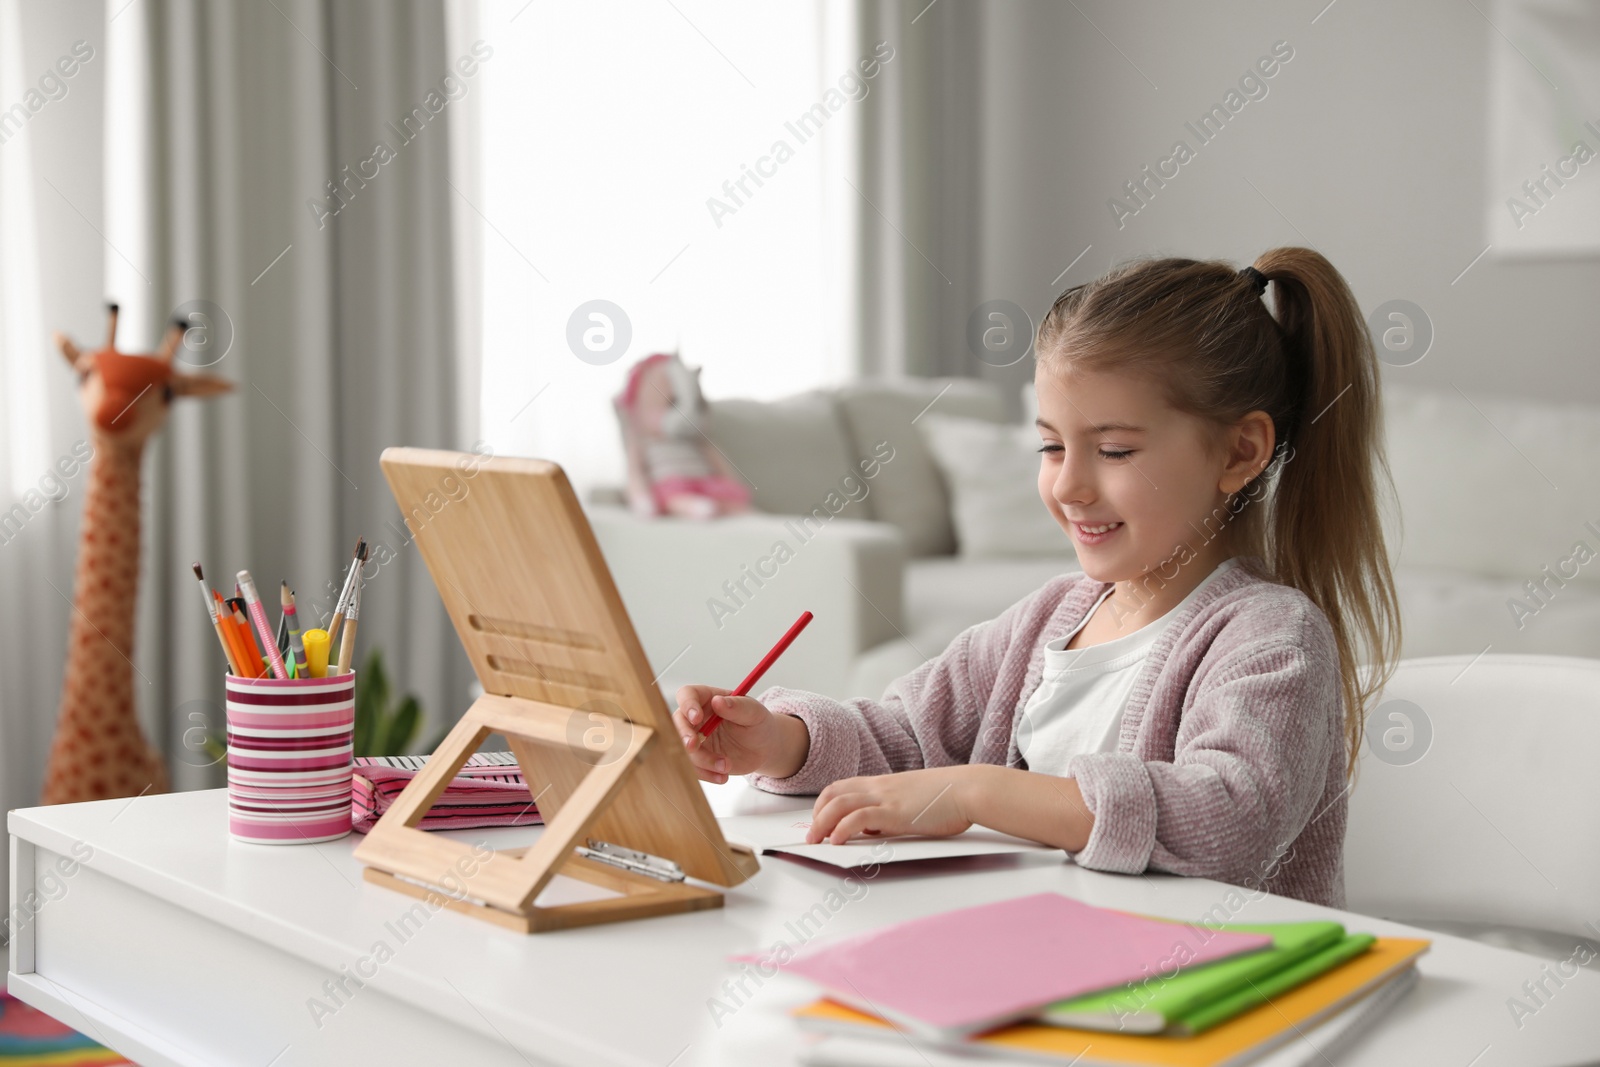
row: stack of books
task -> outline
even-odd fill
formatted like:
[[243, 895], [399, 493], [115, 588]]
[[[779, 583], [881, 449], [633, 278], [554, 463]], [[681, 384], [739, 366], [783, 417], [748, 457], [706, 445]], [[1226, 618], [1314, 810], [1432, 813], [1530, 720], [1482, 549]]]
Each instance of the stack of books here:
[[824, 996], [794, 1011], [799, 1027], [813, 1036], [801, 1058], [813, 1067], [876, 1064], [928, 1067], [973, 1063], [974, 1058], [1096, 1065], [1146, 1064], [1218, 1067], [1249, 1062], [1267, 1066], [1324, 1062], [1342, 1042], [1360, 1033], [1417, 982], [1414, 964], [1431, 942], [1350, 932], [1334, 921], [1261, 924], [1185, 923], [1090, 906], [1057, 893], [1042, 893], [918, 918], [852, 937], [809, 942], [799, 950], [733, 957], [804, 978], [817, 985]]

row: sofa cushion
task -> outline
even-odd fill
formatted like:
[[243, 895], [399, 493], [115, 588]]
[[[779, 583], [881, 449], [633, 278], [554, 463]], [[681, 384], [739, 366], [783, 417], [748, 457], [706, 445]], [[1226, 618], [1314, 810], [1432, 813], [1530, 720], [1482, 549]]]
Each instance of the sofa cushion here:
[[1065, 573], [1081, 573], [1081, 567], [1071, 555], [1061, 559], [963, 560], [957, 557], [925, 559], [908, 563], [904, 581], [906, 636], [915, 641], [939, 646], [922, 649], [929, 655], [936, 655], [967, 625], [996, 617], [1021, 598], [1045, 585], [1050, 579]]
[[1386, 451], [1401, 508], [1402, 530], [1386, 512], [1386, 539], [1400, 566], [1444, 567], [1469, 574], [1541, 582], [1545, 567], [1600, 592], [1600, 560], [1568, 562], [1578, 541], [1586, 542], [1590, 554], [1600, 549], [1600, 536], [1586, 524], [1600, 525], [1600, 463], [1600, 405], [1562, 404], [1479, 395], [1470, 398], [1455, 389], [1431, 390], [1383, 382]]
[[878, 699], [892, 681], [942, 653], [962, 631], [973, 624], [1000, 616], [1006, 609], [1059, 574], [1082, 571], [1071, 555], [1064, 559], [1032, 558], [1000, 559], [970, 559], [957, 556], [924, 558], [907, 563], [904, 579], [905, 627], [903, 636], [884, 643], [857, 657], [851, 675], [851, 695]]
[[942, 476], [949, 496], [960, 557], [1046, 556], [1071, 561], [1076, 567], [1076, 554], [1070, 537], [1047, 511], [1038, 491], [1040, 433], [1032, 426], [958, 417], [930, 411], [917, 422]]
[[957, 547], [948, 491], [932, 455], [915, 423], [925, 410], [1001, 422], [1006, 421], [1004, 397], [999, 385], [972, 377], [860, 382], [840, 386], [837, 396], [855, 455], [864, 460], [871, 458], [878, 443], [886, 440], [894, 452], [871, 483], [871, 508], [875, 518], [896, 525], [904, 535], [912, 558], [953, 554]]
[[814, 390], [771, 401], [734, 398], [708, 401], [707, 435], [752, 488], [752, 504], [761, 511], [779, 514], [807, 514], [818, 508], [839, 517], [861, 520], [873, 519], [870, 503], [873, 485], [864, 477], [850, 446], [850, 440], [831, 391]]
[[1402, 659], [1481, 652], [1561, 655], [1600, 659], [1600, 585], [1584, 581], [1548, 582], [1541, 603], [1532, 599], [1521, 581], [1440, 567], [1403, 566], [1396, 569], [1395, 576], [1402, 617]]

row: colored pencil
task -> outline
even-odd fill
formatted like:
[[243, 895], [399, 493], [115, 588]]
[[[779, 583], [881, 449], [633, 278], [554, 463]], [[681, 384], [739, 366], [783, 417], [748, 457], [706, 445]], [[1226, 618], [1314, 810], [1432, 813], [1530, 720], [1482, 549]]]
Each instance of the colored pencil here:
[[239, 676], [240, 670], [234, 648], [227, 637], [213, 598], [213, 592], [204, 580], [202, 565], [198, 561], [193, 564], [193, 569], [200, 587], [210, 620], [226, 657], [231, 673]]
[[[771, 650], [766, 655], [730, 696], [740, 696], [747, 695], [756, 682], [786, 649], [811, 620], [814, 614], [806, 610]], [[702, 736], [708, 736], [723, 719], [712, 711], [698, 730]]]
[[332, 633], [314, 626], [302, 631], [295, 593], [286, 580], [280, 581], [279, 600], [282, 609], [275, 635], [255, 582], [249, 570], [238, 570], [232, 598], [225, 597], [207, 582], [200, 562], [193, 563], [193, 570], [216, 635], [231, 673], [239, 677], [296, 680], [351, 672], [358, 630], [363, 568], [371, 553], [365, 538], [358, 538], [333, 618]]
[[280, 620], [275, 637], [275, 642], [280, 655], [284, 657], [287, 664], [290, 653], [290, 641], [288, 627], [288, 616], [280, 615]]
[[233, 662], [237, 665], [238, 673], [243, 677], [254, 677], [248, 666], [244, 648], [239, 642], [229, 605], [213, 587], [210, 592], [222, 630], [222, 635], [230, 650]]
[[241, 664], [247, 677], [258, 678], [264, 676], [263, 656], [246, 617], [246, 606], [242, 597], [233, 597], [226, 601], [233, 624], [235, 639], [242, 651], [242, 659]]
[[297, 616], [294, 594], [284, 580], [280, 587], [280, 600], [284, 619], [288, 628], [289, 642], [295, 666], [295, 675], [298, 679], [308, 677], [308, 663]]
[[242, 590], [251, 620], [265, 649], [268, 663], [274, 678], [281, 680], [287, 679], [287, 671], [278, 649], [274, 632], [270, 625], [251, 574], [248, 570], [240, 570], [238, 574], [238, 583]]
[[243, 676], [249, 678], [259, 678], [263, 672], [263, 663], [250, 633], [248, 623], [244, 617], [242, 600], [236, 607], [224, 600], [219, 607], [219, 613], [223, 616], [225, 631], [232, 640]]

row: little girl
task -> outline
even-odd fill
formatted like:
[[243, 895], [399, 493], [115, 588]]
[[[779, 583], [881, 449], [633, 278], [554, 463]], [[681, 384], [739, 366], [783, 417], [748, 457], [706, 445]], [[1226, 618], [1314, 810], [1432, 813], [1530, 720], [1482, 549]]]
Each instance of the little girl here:
[[[1292, 246], [1271, 250], [1241, 272], [1220, 261], [1138, 260], [1060, 295], [1040, 325], [1036, 343], [1041, 502], [1074, 544], [1083, 572], [1058, 575], [993, 619], [968, 627], [938, 656], [890, 684], [881, 700], [833, 698], [774, 685], [754, 699], [709, 686], [683, 686], [674, 718], [701, 779], [719, 783], [738, 773], [770, 792], [817, 795], [808, 840], [841, 843], [858, 834], [954, 835], [975, 824], [1063, 848], [1084, 868], [1131, 873], [1153, 870], [1201, 876], [1336, 907], [1343, 904], [1342, 842], [1365, 705], [1392, 675], [1399, 645], [1398, 608], [1379, 516], [1378, 473], [1388, 476], [1381, 446], [1377, 363], [1362, 314], [1343, 278], [1320, 253]], [[726, 720], [706, 739], [695, 729], [711, 711]], [[1262, 298], [1272, 283], [1276, 317]]]

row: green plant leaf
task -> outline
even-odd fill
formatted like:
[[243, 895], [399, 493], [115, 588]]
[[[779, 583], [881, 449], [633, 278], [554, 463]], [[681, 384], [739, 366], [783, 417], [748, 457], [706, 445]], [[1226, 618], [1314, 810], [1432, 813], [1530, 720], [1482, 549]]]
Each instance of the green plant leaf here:
[[226, 735], [208, 731], [203, 742], [203, 751], [216, 762], [220, 763], [226, 759], [227, 753]]
[[454, 723], [444, 725], [437, 734], [427, 745], [424, 751], [429, 754], [436, 752], [454, 726]]
[[407, 753], [421, 725], [420, 706], [416, 696], [408, 694], [402, 701], [389, 719], [385, 733], [382, 755], [395, 755]]
[[[353, 750], [354, 756], [381, 756], [406, 754], [411, 750], [425, 716], [417, 696], [407, 693], [391, 711], [391, 684], [379, 649], [372, 648], [359, 668], [356, 681]], [[429, 748], [429, 753], [435, 749], [449, 730], [448, 725]]]
[[357, 701], [360, 702], [363, 692], [367, 695], [373, 709], [380, 713], [388, 710], [390, 699], [390, 684], [380, 649], [374, 648], [369, 653], [360, 667], [360, 675], [357, 681]]
[[373, 731], [374, 714], [370, 706], [370, 699], [364, 702], [358, 697], [355, 707], [352, 742], [354, 756], [363, 756], [370, 755], [370, 741]]
[[360, 756], [392, 754], [373, 750], [376, 742], [382, 740], [381, 724], [387, 712], [389, 700], [389, 685], [380, 650], [373, 648], [360, 667], [356, 682], [353, 751], [354, 755]]

